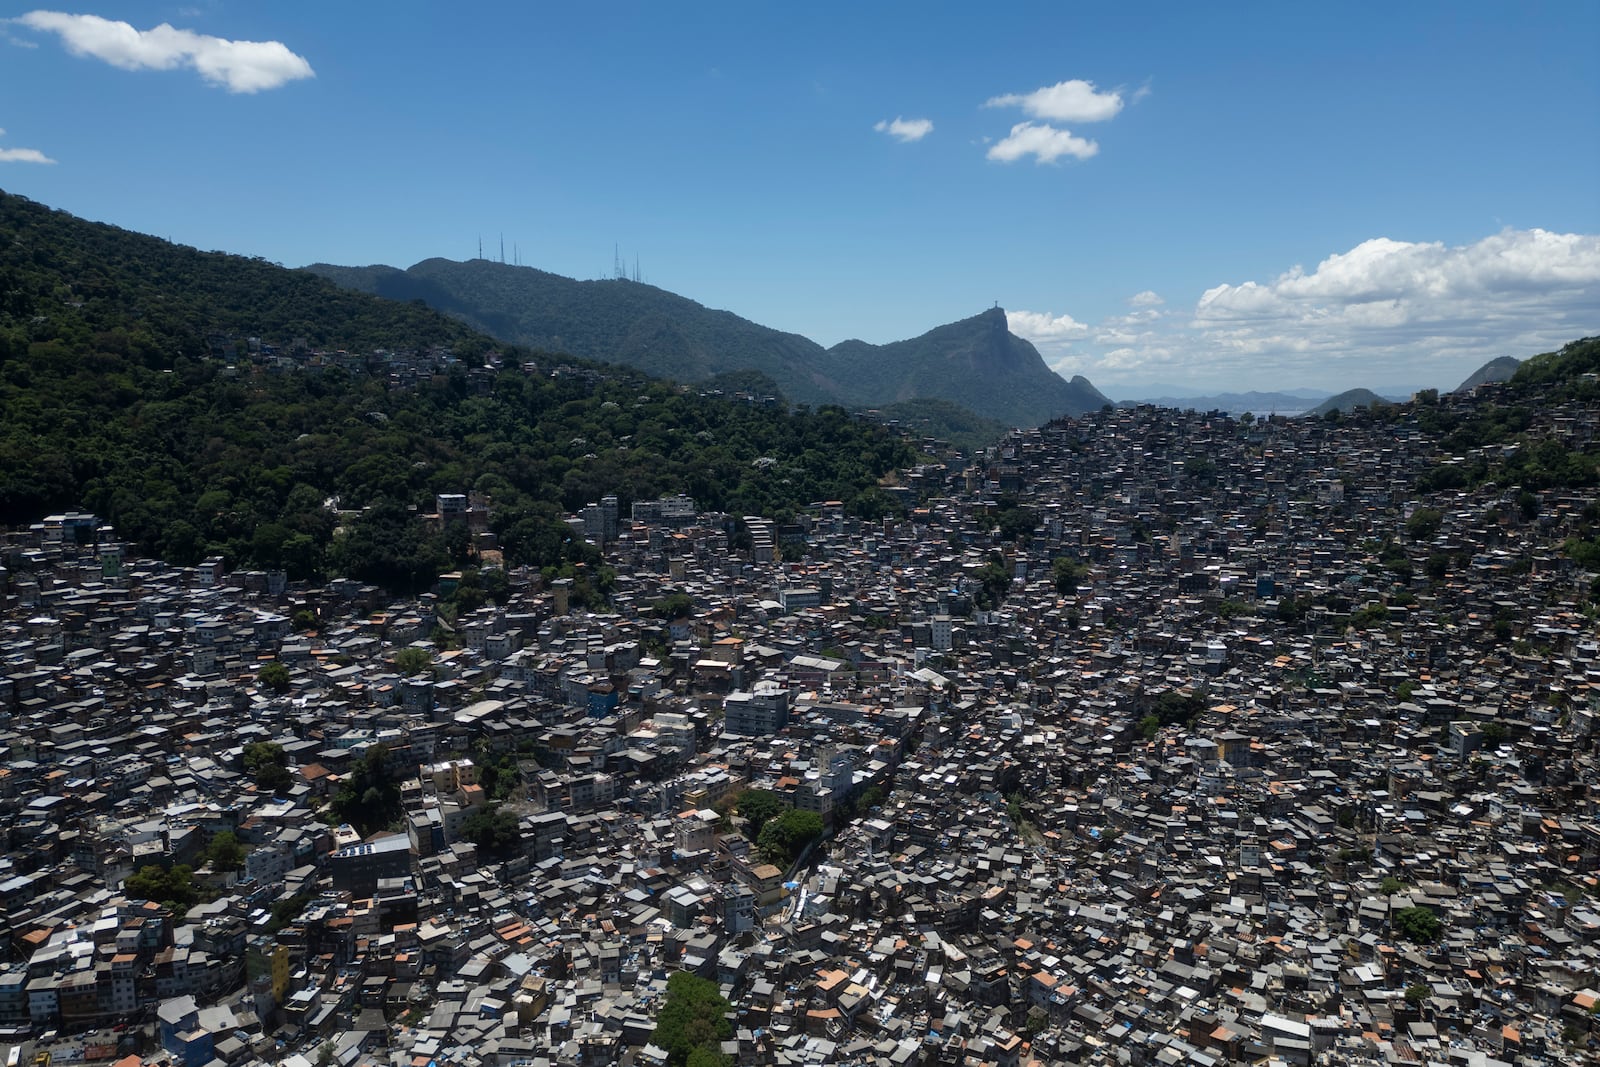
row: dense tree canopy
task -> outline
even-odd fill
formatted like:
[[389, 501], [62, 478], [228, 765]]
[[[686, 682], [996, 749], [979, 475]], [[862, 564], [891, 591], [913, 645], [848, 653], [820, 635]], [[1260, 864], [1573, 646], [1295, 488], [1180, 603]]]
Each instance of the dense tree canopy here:
[[1000, 533], [1001, 539], [1008, 542], [1019, 540], [1032, 534], [1039, 524], [1039, 518], [1033, 509], [1022, 504], [1014, 497], [1006, 496], [999, 500], [993, 514], [993, 519]]
[[333, 807], [337, 816], [354, 827], [364, 836], [384, 828], [399, 819], [401, 812], [400, 787], [387, 766], [388, 750], [384, 745], [373, 745], [357, 761], [334, 798]]
[[1087, 569], [1085, 565], [1068, 556], [1057, 556], [1052, 561], [1052, 578], [1056, 591], [1063, 595], [1070, 595], [1075, 592]]
[[740, 792], [735, 803], [737, 812], [744, 821], [746, 836], [753, 841], [758, 841], [763, 828], [769, 820], [783, 812], [788, 807], [779, 795], [771, 790], [761, 789], [750, 789]]
[[257, 680], [264, 687], [273, 693], [280, 694], [287, 692], [291, 685], [291, 676], [287, 666], [276, 659], [263, 665], [258, 672]]
[[732, 1005], [722, 996], [716, 983], [685, 972], [678, 972], [669, 977], [667, 999], [658, 1016], [650, 1042], [668, 1053], [668, 1063], [676, 1067], [688, 1067], [689, 1063], [712, 1064], [725, 1062], [718, 1047], [720, 1042], [733, 1036], [733, 1027], [727, 1017]]
[[202, 858], [213, 870], [224, 872], [239, 870], [243, 866], [246, 854], [245, 848], [231, 831], [219, 831], [214, 835], [204, 851]]
[[513, 854], [520, 846], [522, 838], [519, 820], [513, 811], [499, 806], [480, 810], [467, 817], [462, 824], [462, 836], [493, 856], [502, 858]]
[[797, 809], [790, 809], [767, 820], [763, 825], [757, 842], [763, 855], [768, 861], [783, 867], [791, 865], [808, 844], [822, 835], [824, 826], [821, 816], [815, 812]]
[[[1600, 368], [1600, 338], [1585, 338], [1568, 344], [1558, 351], [1535, 356], [1521, 363], [1498, 396], [1465, 409], [1451, 409], [1436, 402], [1416, 405], [1417, 426], [1438, 439], [1448, 458], [1421, 476], [1418, 487], [1426, 491], [1472, 488], [1490, 481], [1528, 491], [1557, 488], [1580, 489], [1600, 484], [1600, 441], [1567, 440], [1541, 431], [1537, 413], [1553, 404], [1570, 401], [1594, 402], [1600, 399], [1600, 382], [1594, 375]], [[1488, 446], [1502, 446], [1485, 453]]]
[[243, 763], [246, 772], [251, 775], [258, 789], [276, 794], [287, 791], [292, 783], [292, 776], [288, 768], [288, 758], [281, 744], [270, 742], [255, 742], [245, 746], [243, 753]]
[[201, 891], [194, 881], [192, 867], [183, 864], [175, 865], [169, 869], [152, 864], [140, 868], [124, 881], [124, 891], [132, 900], [146, 900], [158, 903], [180, 916], [202, 899]]
[[394, 658], [395, 668], [400, 671], [403, 676], [410, 677], [431, 670], [433, 662], [433, 657], [426, 649], [414, 647], [407, 647], [397, 651]]
[[1440, 919], [1427, 907], [1413, 906], [1397, 910], [1392, 917], [1393, 928], [1404, 939], [1417, 943], [1431, 943], [1437, 941], [1442, 933], [1443, 925]]
[[[420, 523], [438, 493], [480, 492], [493, 502], [493, 526], [509, 564], [595, 568], [595, 554], [562, 520], [563, 514], [615, 493], [625, 512], [634, 500], [685, 491], [706, 509], [771, 515], [831, 497], [878, 510], [877, 479], [916, 458], [904, 440], [837, 407], [799, 413], [690, 392], [619, 367], [550, 374], [558, 358], [505, 349], [504, 372], [475, 369], [493, 342], [431, 311], [339, 289], [322, 279], [251, 260], [196, 251], [79, 220], [0, 193], [0, 525], [32, 522], [51, 510], [93, 510], [147, 552], [184, 565], [221, 553], [231, 566], [283, 567], [294, 579], [346, 574], [400, 591], [420, 590], [444, 570], [472, 563], [471, 541], [461, 526]], [[366, 355], [381, 347], [403, 355], [408, 377], [391, 377], [388, 363]]]

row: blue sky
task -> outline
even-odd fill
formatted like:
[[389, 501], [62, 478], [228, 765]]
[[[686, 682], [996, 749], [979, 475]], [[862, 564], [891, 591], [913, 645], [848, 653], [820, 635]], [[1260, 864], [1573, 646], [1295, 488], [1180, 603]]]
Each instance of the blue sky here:
[[0, 30], [0, 187], [95, 220], [296, 266], [316, 261], [405, 265], [433, 256], [499, 255], [577, 278], [608, 275], [617, 245], [654, 285], [820, 341], [893, 341], [999, 304], [1062, 374], [1081, 373], [1114, 397], [1226, 389], [1451, 387], [1490, 357], [1530, 355], [1600, 329], [1600, 3], [998, 5], [980, 16], [970, 5], [280, 3], [15, 7]]

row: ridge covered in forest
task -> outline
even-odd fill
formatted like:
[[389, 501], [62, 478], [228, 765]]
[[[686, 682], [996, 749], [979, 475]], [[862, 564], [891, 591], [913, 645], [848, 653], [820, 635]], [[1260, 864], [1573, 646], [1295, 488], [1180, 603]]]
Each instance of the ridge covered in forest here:
[[834, 406], [811, 412], [690, 392], [624, 368], [602, 367], [506, 346], [428, 308], [359, 293], [256, 259], [205, 252], [71, 216], [17, 196], [0, 194], [0, 524], [15, 526], [67, 508], [91, 509], [147, 551], [182, 564], [220, 553], [234, 566], [285, 567], [295, 579], [345, 574], [400, 590], [423, 588], [440, 571], [472, 562], [471, 545], [417, 521], [440, 493], [481, 493], [493, 502], [492, 529], [508, 563], [570, 569], [599, 562], [595, 550], [573, 535], [563, 515], [611, 493], [622, 503], [684, 491], [708, 510], [781, 516], [821, 499], [839, 499], [859, 515], [895, 507], [878, 480], [916, 458], [901, 436]]
[[317, 263], [305, 269], [351, 288], [404, 301], [421, 301], [502, 340], [630, 365], [650, 373], [683, 381], [701, 381], [727, 372], [753, 370], [770, 377], [787, 396], [796, 401], [870, 407], [921, 399], [945, 400], [1008, 426], [1038, 425], [1052, 418], [1096, 410], [1110, 401], [1081, 375], [1068, 382], [1049, 368], [1032, 344], [1009, 331], [1005, 312], [998, 307], [933, 329], [915, 338], [879, 345], [851, 339], [826, 348], [801, 335], [775, 330], [648, 284], [620, 279], [581, 281], [532, 268], [479, 259], [460, 262], [434, 257], [403, 270], [388, 266], [344, 267]]

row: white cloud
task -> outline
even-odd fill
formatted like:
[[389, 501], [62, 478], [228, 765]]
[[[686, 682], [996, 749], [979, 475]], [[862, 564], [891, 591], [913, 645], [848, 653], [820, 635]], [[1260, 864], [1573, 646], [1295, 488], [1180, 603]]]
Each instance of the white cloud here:
[[1143, 290], [1128, 299], [1129, 305], [1136, 308], [1158, 307], [1165, 303], [1164, 299], [1158, 294], [1151, 290]]
[[[6, 148], [0, 147], [0, 163], [15, 162], [42, 164], [55, 164], [55, 160], [46, 156], [37, 149], [27, 148]], [[4, 136], [5, 130], [0, 128], [0, 136]]]
[[1008, 163], [1032, 154], [1039, 163], [1053, 162], [1065, 154], [1084, 161], [1098, 153], [1099, 148], [1096, 142], [1075, 136], [1068, 130], [1058, 129], [1047, 124], [1024, 122], [1013, 126], [1008, 136], [991, 146], [987, 153], [987, 158]]
[[55, 160], [46, 156], [38, 150], [29, 148], [0, 148], [0, 163], [11, 162], [18, 162], [44, 164], [54, 164]]
[[1025, 310], [1010, 310], [1006, 313], [1008, 328], [1011, 332], [1037, 345], [1058, 345], [1089, 334], [1089, 326], [1075, 320], [1068, 314], [1055, 316], [1048, 312], [1037, 312]]
[[1040, 119], [1068, 122], [1095, 122], [1108, 120], [1116, 116], [1125, 105], [1121, 94], [1115, 91], [1098, 92], [1092, 82], [1074, 78], [1024, 94], [1007, 94], [991, 98], [986, 102], [985, 107], [1019, 107], [1027, 114]]
[[1600, 331], [1600, 236], [1532, 230], [1507, 230], [1461, 246], [1375, 238], [1326, 257], [1310, 271], [1294, 266], [1270, 280], [1219, 284], [1203, 291], [1190, 314], [1157, 310], [1137, 297], [1128, 302], [1141, 310], [1101, 320], [1088, 338], [1050, 360], [1062, 374], [1083, 373], [1104, 390], [1123, 382], [1191, 383], [1200, 391], [1231, 389], [1454, 387], [1477, 367], [1501, 354], [1525, 357]]
[[1206, 324], [1266, 319], [1299, 324], [1334, 321], [1388, 325], [1472, 317], [1474, 302], [1485, 300], [1505, 306], [1567, 306], [1575, 303], [1600, 310], [1600, 235], [1558, 234], [1535, 228], [1524, 231], [1505, 230], [1468, 246], [1448, 247], [1441, 243], [1410, 243], [1378, 238], [1366, 241], [1347, 252], [1328, 256], [1310, 274], [1296, 266], [1271, 282], [1216, 285], [1202, 295], [1196, 309], [1196, 322]]
[[277, 41], [234, 41], [175, 28], [165, 23], [143, 32], [128, 23], [94, 16], [40, 10], [27, 13], [15, 21], [36, 30], [58, 34], [71, 54], [93, 57], [125, 70], [192, 68], [209, 82], [235, 93], [251, 93], [276, 88], [288, 82], [315, 76], [309, 62]]
[[885, 120], [877, 122], [872, 129], [884, 133], [904, 143], [919, 141], [933, 130], [934, 125], [930, 119], [922, 118], [908, 120], [897, 116], [893, 121]]

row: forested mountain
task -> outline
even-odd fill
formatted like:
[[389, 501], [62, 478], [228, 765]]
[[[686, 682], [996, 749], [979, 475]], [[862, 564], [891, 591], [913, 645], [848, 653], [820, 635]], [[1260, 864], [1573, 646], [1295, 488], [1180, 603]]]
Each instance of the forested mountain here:
[[1369, 389], [1358, 388], [1343, 392], [1329, 398], [1320, 404], [1305, 412], [1306, 416], [1313, 417], [1326, 415], [1331, 411], [1347, 412], [1358, 407], [1373, 409], [1392, 403]]
[[[915, 460], [910, 447], [889, 431], [834, 408], [807, 413], [690, 394], [627, 369], [579, 366], [552, 377], [552, 366], [570, 361], [507, 348], [430, 309], [345, 290], [313, 275], [242, 257], [202, 252], [57, 212], [0, 192], [0, 525], [26, 524], [50, 511], [80, 507], [95, 511], [147, 550], [179, 563], [222, 552], [233, 565], [285, 565], [296, 578], [346, 573], [398, 589], [421, 587], [440, 570], [469, 561], [466, 543], [424, 529], [415, 512], [432, 510], [434, 493], [478, 491], [493, 498], [493, 525], [509, 562], [566, 568], [594, 557], [560, 520], [562, 513], [615, 492], [625, 510], [633, 499], [686, 491], [706, 508], [777, 515], [818, 499], [837, 498], [868, 515], [893, 505], [877, 487], [879, 476]], [[504, 371], [484, 369], [484, 353], [501, 347]]]
[[970, 410], [950, 401], [935, 399], [920, 399], [885, 405], [873, 409], [880, 418], [904, 429], [914, 437], [929, 437], [944, 441], [967, 452], [977, 452], [1000, 440], [1010, 428], [1000, 422], [973, 414]]
[[1600, 400], [1600, 337], [1587, 337], [1569, 343], [1558, 351], [1537, 355], [1521, 362], [1508, 380], [1510, 396], [1525, 401], [1538, 396], [1552, 396], [1562, 399], [1580, 398], [1587, 401]]
[[766, 374], [792, 401], [813, 403], [836, 398], [834, 384], [817, 381], [812, 370], [821, 348], [803, 337], [768, 329], [724, 311], [715, 311], [652, 285], [622, 280], [578, 281], [542, 271], [480, 259], [458, 262], [438, 258], [422, 261], [406, 271], [384, 266], [349, 268], [317, 263], [305, 269], [348, 287], [400, 301], [421, 301], [505, 342], [628, 365], [659, 377], [694, 383], [725, 372], [750, 369]]
[[851, 340], [827, 349], [800, 335], [780, 332], [643, 283], [623, 280], [579, 281], [531, 268], [478, 259], [462, 262], [430, 258], [404, 271], [388, 266], [346, 267], [318, 264], [305, 268], [348, 287], [403, 301], [420, 300], [505, 341], [617, 362], [680, 381], [699, 381], [728, 371], [750, 369], [768, 375], [790, 399], [810, 403], [831, 402], [870, 407], [919, 398], [946, 399], [1006, 425], [1033, 425], [1057, 416], [1095, 410], [1108, 401], [1081, 376], [1068, 382], [1049, 369], [1031, 344], [1009, 333], [1000, 308], [935, 329], [917, 338], [879, 346]]
[[949, 400], [987, 417], [1018, 426], [1039, 425], [1063, 414], [1078, 415], [1112, 403], [1085, 378], [1077, 375], [1069, 383], [1048, 368], [1033, 345], [1009, 332], [1004, 311], [996, 307], [976, 316], [939, 327], [914, 339], [877, 346], [850, 340], [826, 350], [824, 365], [831, 380], [845, 382], [842, 400], [867, 405], [929, 398]]
[[477, 342], [479, 352], [490, 342], [462, 324], [420, 306], [401, 306], [340, 288], [300, 272], [288, 271], [264, 260], [197, 250], [107, 225], [91, 223], [0, 190], [0, 298], [7, 328], [0, 332], [0, 345], [53, 341], [80, 348], [97, 344], [123, 350], [141, 364], [169, 367], [178, 356], [199, 357], [211, 351], [210, 335], [269, 335], [287, 345], [298, 339], [311, 346], [363, 349]]
[[[1432, 390], [1418, 394], [1416, 405], [1419, 426], [1438, 441], [1445, 458], [1422, 481], [1423, 490], [1475, 488], [1491, 481], [1519, 493], [1555, 488], [1588, 490], [1600, 482], [1600, 439], [1587, 432], [1575, 433], [1557, 428], [1557, 416], [1574, 425], [1586, 421], [1600, 397], [1600, 338], [1584, 338], [1565, 345], [1561, 350], [1535, 356], [1520, 363], [1512, 377], [1469, 405], [1449, 401], [1468, 401], [1469, 397], [1442, 398]], [[1600, 570], [1600, 506], [1592, 502], [1583, 510], [1584, 536], [1593, 544], [1589, 555]]]
[[1479, 368], [1456, 388], [1455, 392], [1467, 392], [1482, 384], [1505, 381], [1513, 377], [1522, 361], [1510, 356], [1501, 356], [1488, 362]]

